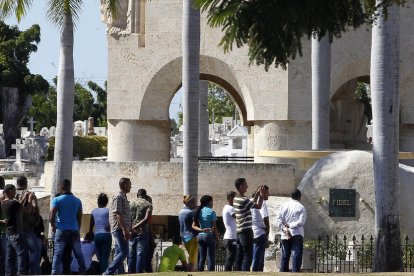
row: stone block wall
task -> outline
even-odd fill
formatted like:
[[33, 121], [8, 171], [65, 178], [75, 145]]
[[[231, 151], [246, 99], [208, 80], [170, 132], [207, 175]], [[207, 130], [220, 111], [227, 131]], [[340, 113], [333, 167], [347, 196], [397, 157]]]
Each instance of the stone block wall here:
[[[182, 163], [150, 162], [98, 162], [76, 161], [73, 165], [72, 182], [74, 194], [81, 199], [83, 203], [84, 213], [90, 213], [92, 209], [96, 207], [96, 200], [99, 193], [106, 192], [110, 198], [119, 191], [118, 181], [122, 177], [130, 177], [132, 184], [132, 189], [128, 197], [131, 202], [135, 199], [137, 190], [141, 188], [146, 189], [148, 194], [152, 197], [154, 206], [154, 215], [177, 215], [182, 206], [182, 193], [183, 189], [182, 178]], [[252, 193], [259, 185], [268, 185], [272, 196], [288, 196], [295, 187], [294, 166], [286, 164], [252, 164], [230, 163], [199, 163], [199, 196], [206, 194], [212, 195], [214, 199], [214, 208], [219, 216], [223, 207], [226, 203], [226, 192], [235, 190], [234, 181], [239, 177], [246, 177], [248, 184], [248, 194]], [[45, 167], [45, 189], [50, 192], [52, 163], [48, 162]]]

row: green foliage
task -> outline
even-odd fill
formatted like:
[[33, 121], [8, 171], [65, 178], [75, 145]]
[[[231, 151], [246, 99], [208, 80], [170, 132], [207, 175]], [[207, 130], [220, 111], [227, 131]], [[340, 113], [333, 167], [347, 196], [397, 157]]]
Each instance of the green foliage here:
[[56, 126], [57, 110], [57, 96], [56, 89], [52, 86], [48, 89], [48, 93], [44, 94], [34, 94], [33, 99], [32, 105], [29, 110], [28, 115], [36, 119], [35, 132], [39, 132], [43, 126], [44, 127]]
[[[82, 160], [86, 158], [93, 157], [107, 156], [107, 138], [99, 136], [73, 136], [73, 156], [79, 156], [79, 159]], [[54, 155], [55, 137], [51, 137], [49, 140], [49, 145], [47, 154], [46, 158], [48, 161], [52, 161]]]
[[[209, 123], [213, 123], [213, 116], [214, 118], [214, 123], [221, 122], [223, 117], [234, 117], [236, 106], [233, 100], [229, 94], [222, 88], [218, 85], [213, 83], [209, 83], [208, 90], [208, 103]], [[183, 123], [183, 112], [179, 110], [178, 114], [178, 126], [181, 126]], [[239, 114], [236, 118], [239, 119]]]
[[[290, 59], [295, 59], [297, 54], [302, 55], [302, 47], [301, 40], [305, 35], [309, 38], [313, 35], [321, 37], [328, 33], [331, 41], [335, 37], [340, 37], [342, 33], [351, 28], [356, 28], [367, 22], [371, 22], [375, 17], [374, 11], [378, 11], [374, 0], [293, 0], [289, 1], [267, 0], [246, 1], [242, 0], [195, 0], [197, 4], [203, 11], [207, 11], [209, 25], [213, 27], [222, 27], [223, 35], [220, 45], [227, 51], [232, 50], [233, 44], [239, 47], [245, 45], [249, 47], [249, 57], [250, 63], [263, 64], [266, 70], [274, 63], [276, 67], [280, 66], [285, 69]], [[382, 7], [386, 7], [394, 3], [401, 4], [405, 0], [384, 0]]]
[[89, 89], [90, 89], [96, 93], [96, 100], [92, 106], [92, 111], [91, 116], [94, 117], [94, 121], [97, 126], [103, 127], [107, 127], [107, 83], [105, 80], [105, 88], [100, 87], [99, 85], [92, 81], [89, 81], [87, 85], [88, 85]]
[[15, 26], [10, 26], [1, 21], [0, 22], [0, 78], [1, 86], [16, 87], [18, 89], [21, 99], [25, 99], [28, 94], [43, 93], [47, 92], [49, 84], [41, 75], [32, 75], [27, 67], [31, 53], [36, 52], [37, 50], [37, 45], [40, 41], [40, 29], [39, 25], [34, 25], [25, 31], [21, 31]]
[[236, 107], [233, 100], [230, 96], [224, 89], [217, 85], [213, 83], [209, 83], [208, 92], [208, 102], [209, 122], [213, 124], [213, 112], [214, 114], [214, 123], [222, 121], [222, 117], [234, 117], [235, 109]]
[[371, 95], [370, 88], [369, 84], [364, 83], [362, 82], [358, 82], [357, 87], [354, 93], [354, 99], [357, 101], [361, 102], [364, 106], [364, 113], [367, 118], [368, 123], [370, 123], [372, 119], [372, 114]]
[[90, 91], [82, 86], [81, 84], [77, 83], [75, 84], [74, 105], [74, 109], [73, 120], [75, 121], [82, 120], [86, 120], [91, 116], [92, 112], [92, 108], [94, 101], [94, 99]]
[[[89, 88], [97, 93], [97, 100], [94, 99], [91, 91], [84, 87], [78, 83], [75, 84], [74, 108], [73, 121], [82, 120], [87, 120], [90, 116], [94, 117], [96, 126], [107, 127], [106, 102], [106, 91], [104, 90], [95, 83], [90, 81], [88, 85]], [[56, 86], [50, 86], [48, 92], [43, 94], [35, 94], [33, 97], [33, 103], [29, 110], [29, 115], [33, 117], [36, 121], [35, 131], [39, 132], [42, 127], [56, 126], [57, 108], [56, 77], [54, 80]]]
[[175, 135], [179, 133], [179, 128], [176, 121], [174, 120], [176, 119], [170, 119], [170, 128], [171, 136]]

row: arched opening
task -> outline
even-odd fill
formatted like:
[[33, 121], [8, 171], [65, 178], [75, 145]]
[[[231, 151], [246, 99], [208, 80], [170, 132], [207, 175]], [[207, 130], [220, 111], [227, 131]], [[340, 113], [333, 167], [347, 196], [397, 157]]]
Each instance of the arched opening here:
[[350, 80], [345, 83], [336, 90], [330, 101], [330, 147], [338, 149], [371, 149], [370, 130], [370, 122], [372, 118], [371, 107], [371, 102], [369, 86], [370, 80], [369, 76], [365, 75]]
[[[200, 102], [199, 133], [200, 137], [199, 142], [199, 156], [204, 157], [238, 156], [239, 157], [247, 155], [247, 138], [248, 132], [246, 127], [242, 125], [242, 109], [245, 113], [245, 108], [239, 106], [237, 102], [233, 97], [234, 93], [232, 94], [219, 84], [229, 87], [222, 79], [215, 77], [213, 78], [209, 75], [204, 75], [200, 77]], [[171, 151], [170, 153], [171, 161], [180, 161], [174, 158], [182, 158], [183, 129], [182, 108], [182, 91], [180, 87], [172, 99], [170, 105], [169, 111], [171, 126]], [[221, 84], [211, 81], [212, 79], [217, 80]], [[239, 96], [239, 102], [242, 100]]]

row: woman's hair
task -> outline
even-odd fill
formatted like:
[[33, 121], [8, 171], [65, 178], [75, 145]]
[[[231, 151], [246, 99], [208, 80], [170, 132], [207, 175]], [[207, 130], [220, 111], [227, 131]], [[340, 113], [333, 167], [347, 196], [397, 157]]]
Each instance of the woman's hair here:
[[108, 198], [106, 194], [104, 193], [100, 193], [98, 197], [97, 202], [98, 206], [106, 207], [108, 203]]
[[213, 199], [212, 196], [208, 195], [203, 195], [200, 200], [200, 207], [199, 205], [195, 213], [194, 220], [195, 221], [198, 226], [199, 224], [199, 216], [201, 212], [202, 208], [203, 208], [209, 204]]

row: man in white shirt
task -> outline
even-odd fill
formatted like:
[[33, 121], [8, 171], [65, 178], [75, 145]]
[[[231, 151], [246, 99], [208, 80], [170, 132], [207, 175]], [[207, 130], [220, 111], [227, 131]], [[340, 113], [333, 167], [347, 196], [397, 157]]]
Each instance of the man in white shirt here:
[[269, 192], [269, 187], [265, 185], [264, 186], [263, 201], [261, 209], [251, 209], [252, 218], [253, 242], [253, 254], [252, 271], [263, 271], [264, 265], [264, 261], [265, 249], [268, 241], [268, 237], [270, 229], [269, 221], [268, 208], [267, 210], [266, 200], [268, 200]]
[[276, 223], [278, 227], [282, 232], [281, 237], [281, 246], [282, 254], [280, 272], [289, 272], [289, 262], [292, 250], [293, 252], [292, 272], [300, 272], [302, 261], [303, 247], [304, 229], [303, 227], [306, 221], [306, 208], [299, 202], [302, 195], [300, 189], [295, 189], [291, 195], [291, 200], [282, 205], [277, 216]]
[[227, 198], [228, 204], [224, 206], [222, 214], [224, 223], [226, 230], [224, 236], [224, 242], [226, 246], [226, 252], [225, 271], [232, 271], [234, 263], [236, 258], [237, 245], [236, 238], [237, 240], [236, 218], [235, 211], [233, 205], [233, 200], [236, 196], [236, 192], [232, 191], [227, 194]]

